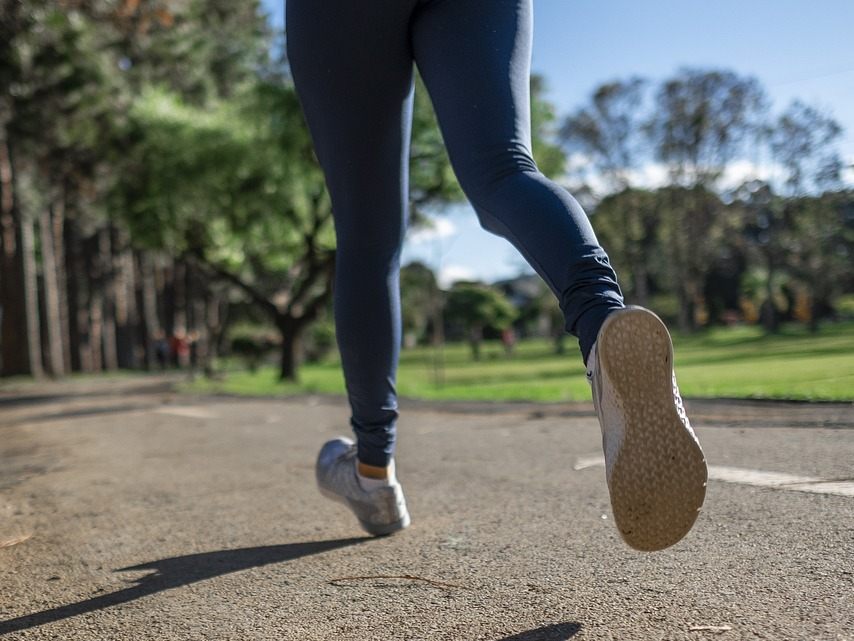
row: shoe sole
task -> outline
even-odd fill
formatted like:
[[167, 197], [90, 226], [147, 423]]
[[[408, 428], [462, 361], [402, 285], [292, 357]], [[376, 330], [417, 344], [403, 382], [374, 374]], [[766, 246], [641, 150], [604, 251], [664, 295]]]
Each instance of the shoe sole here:
[[672, 386], [673, 349], [669, 333], [661, 320], [649, 310], [631, 307], [608, 316], [596, 344], [599, 366], [610, 381], [625, 418], [624, 440], [613, 465], [608, 483], [616, 526], [628, 545], [642, 551], [657, 551], [673, 545], [685, 536], [694, 524], [705, 497], [707, 470], [705, 459], [698, 442], [683, 424], [675, 405]]
[[[357, 518], [363, 530], [374, 536], [385, 536], [393, 534], [408, 527], [411, 521], [408, 510], [401, 519], [392, 523], [383, 525], [370, 524], [364, 521], [357, 516]], [[323, 496], [331, 500], [350, 508], [348, 501], [342, 497], [318, 485], [318, 489]]]

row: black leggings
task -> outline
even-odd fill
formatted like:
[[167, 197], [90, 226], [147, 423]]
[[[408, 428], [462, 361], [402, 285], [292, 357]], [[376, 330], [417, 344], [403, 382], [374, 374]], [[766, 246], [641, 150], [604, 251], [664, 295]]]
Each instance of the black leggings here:
[[532, 35], [532, 0], [287, 0], [287, 48], [292, 74], [332, 199], [337, 239], [337, 260], [334, 291], [336, 329], [361, 462], [385, 466], [393, 454], [397, 413], [395, 380], [400, 341], [399, 258], [407, 220], [409, 145], [413, 99], [413, 62], [417, 65], [431, 97], [455, 173], [484, 228], [509, 240], [551, 288], [564, 311], [567, 330], [578, 337], [585, 361], [605, 316], [624, 305], [615, 274], [582, 209], [569, 193], [542, 175], [531, 156], [529, 82]]

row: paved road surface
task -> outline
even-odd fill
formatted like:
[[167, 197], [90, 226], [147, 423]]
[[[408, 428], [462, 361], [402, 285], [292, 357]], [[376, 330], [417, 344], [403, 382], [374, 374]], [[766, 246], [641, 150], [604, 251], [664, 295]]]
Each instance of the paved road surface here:
[[81, 640], [426, 640], [483, 641], [744, 639], [854, 641], [854, 405], [821, 406], [716, 402], [688, 403], [713, 470], [705, 509], [689, 538], [667, 551], [650, 555], [633, 552], [621, 544], [610, 518], [596, 422], [589, 406], [525, 405], [440, 406], [405, 402], [398, 462], [414, 525], [400, 536], [365, 539], [343, 508], [320, 498], [313, 484], [313, 458], [323, 439], [345, 432], [346, 410], [340, 400], [249, 400], [175, 395], [161, 378], [137, 378], [108, 383], [67, 383], [0, 392], [0, 638]]

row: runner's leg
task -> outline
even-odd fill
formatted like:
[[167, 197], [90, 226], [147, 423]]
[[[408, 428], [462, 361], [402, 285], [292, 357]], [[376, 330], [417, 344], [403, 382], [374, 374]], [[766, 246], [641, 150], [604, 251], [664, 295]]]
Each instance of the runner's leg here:
[[408, 199], [408, 161], [412, 106], [413, 66], [407, 26], [412, 4], [405, 0], [394, 2], [354, 2], [347, 0], [287, 0], [288, 52], [292, 73], [332, 200], [337, 240], [337, 257], [334, 290], [336, 332], [352, 413], [352, 425], [358, 439], [358, 458], [365, 464], [380, 467], [387, 466], [393, 453], [397, 412], [395, 382], [400, 340], [399, 257], [406, 224]]
[[540, 173], [532, 157], [530, 126], [530, 67], [532, 32], [532, 0], [428, 0], [416, 9], [412, 23], [412, 40], [415, 59], [433, 102], [454, 169], [484, 228], [509, 240], [552, 289], [565, 315], [567, 330], [578, 337], [585, 362], [604, 319], [615, 309], [623, 308], [623, 299], [607, 255], [598, 242], [585, 213], [570, 194]]

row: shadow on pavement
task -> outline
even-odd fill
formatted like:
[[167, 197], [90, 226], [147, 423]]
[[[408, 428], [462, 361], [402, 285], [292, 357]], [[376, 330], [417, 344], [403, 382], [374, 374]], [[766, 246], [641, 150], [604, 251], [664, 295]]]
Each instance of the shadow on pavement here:
[[298, 543], [208, 552], [164, 559], [117, 570], [122, 571], [154, 570], [154, 572], [137, 580], [135, 585], [118, 591], [97, 596], [89, 599], [0, 622], [0, 635], [5, 635], [132, 601], [159, 592], [238, 571], [292, 560], [368, 541], [371, 536], [315, 542]]
[[0, 388], [0, 408], [6, 408], [25, 407], [33, 405], [46, 405], [87, 398], [104, 398], [122, 396], [139, 396], [168, 394], [174, 392], [175, 384], [171, 381], [153, 381], [149, 383], [134, 385], [128, 385], [114, 388], [106, 386], [102, 389], [80, 390], [73, 389], [51, 393], [38, 393], [7, 391]]
[[554, 624], [523, 632], [507, 637], [503, 638], [497, 641], [564, 641], [576, 635], [582, 628], [581, 624], [576, 622], [568, 622], [566, 623]]
[[16, 420], [0, 423], [4, 427], [16, 427], [31, 424], [65, 420], [90, 416], [151, 410], [164, 405], [158, 404], [123, 403], [112, 405], [71, 409], [63, 411], [25, 416]]

